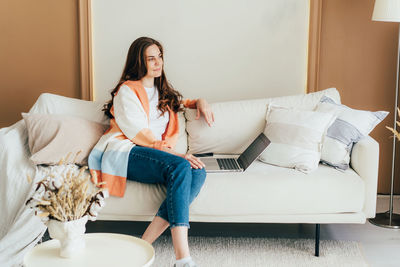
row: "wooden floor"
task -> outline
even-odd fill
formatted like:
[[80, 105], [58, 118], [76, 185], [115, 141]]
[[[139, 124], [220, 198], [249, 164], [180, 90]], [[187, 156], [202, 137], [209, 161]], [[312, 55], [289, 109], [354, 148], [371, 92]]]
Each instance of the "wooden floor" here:
[[[389, 229], [375, 226], [368, 222], [364, 224], [335, 224], [321, 225], [321, 243], [324, 240], [348, 240], [360, 242], [366, 261], [373, 267], [396, 267], [400, 266], [400, 230]], [[209, 236], [256, 237], [289, 238], [315, 238], [315, 225], [305, 224], [253, 224], [231, 223], [198, 223], [192, 222], [189, 235]], [[127, 234], [139, 236], [143, 233], [149, 222], [100, 221], [88, 222], [86, 232], [111, 232]], [[386, 196], [378, 196], [377, 212], [385, 212], [389, 206], [389, 198]], [[395, 197], [394, 205], [396, 213], [400, 213], [400, 197]], [[320, 251], [320, 255], [323, 256], [324, 251]], [[43, 240], [48, 239], [47, 233]], [[164, 233], [169, 235], [169, 230]]]

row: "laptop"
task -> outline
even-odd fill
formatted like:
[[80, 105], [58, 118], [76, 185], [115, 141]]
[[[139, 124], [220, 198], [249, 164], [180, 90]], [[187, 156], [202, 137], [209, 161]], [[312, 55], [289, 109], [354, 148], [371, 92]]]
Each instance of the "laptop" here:
[[262, 132], [246, 149], [238, 158], [206, 157], [200, 157], [201, 161], [206, 165], [205, 169], [207, 173], [226, 172], [244, 172], [257, 158], [267, 147], [270, 143], [270, 140]]

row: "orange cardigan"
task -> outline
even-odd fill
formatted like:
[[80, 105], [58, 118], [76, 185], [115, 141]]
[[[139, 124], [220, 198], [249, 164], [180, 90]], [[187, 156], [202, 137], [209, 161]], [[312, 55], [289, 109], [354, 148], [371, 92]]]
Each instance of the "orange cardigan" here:
[[[149, 106], [147, 93], [140, 81], [127, 81], [121, 85], [114, 98], [114, 103], [110, 111], [114, 118], [110, 120], [110, 127], [103, 135], [90, 153], [88, 161], [89, 168], [92, 175], [97, 177], [98, 182], [106, 182], [102, 186], [108, 188], [110, 194], [116, 196], [122, 197], [125, 191], [129, 153], [132, 147], [136, 144], [143, 146], [161, 149], [164, 147], [174, 148], [178, 138], [179, 131], [178, 114], [168, 108], [169, 114], [169, 121], [165, 131], [162, 136], [162, 140], [157, 140], [149, 128]], [[185, 107], [192, 108], [196, 108], [196, 100], [185, 100], [181, 102]]]

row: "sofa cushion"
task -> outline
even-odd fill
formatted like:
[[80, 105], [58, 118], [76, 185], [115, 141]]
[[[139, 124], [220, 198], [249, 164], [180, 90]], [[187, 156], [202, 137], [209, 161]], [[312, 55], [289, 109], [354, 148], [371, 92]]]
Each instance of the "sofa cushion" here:
[[185, 154], [187, 151], [187, 139], [186, 124], [186, 120], [184, 115], [183, 112], [179, 112], [178, 114], [179, 132], [178, 139], [176, 144], [175, 149], [176, 152]]
[[293, 168], [305, 173], [309, 173], [318, 168], [321, 155], [322, 140], [328, 128], [333, 122], [336, 117], [332, 114], [312, 111], [307, 111], [290, 108], [285, 108], [277, 106], [271, 103], [268, 108], [264, 133], [272, 142], [260, 156], [260, 160], [267, 163], [283, 167]]
[[109, 126], [103, 124], [73, 116], [50, 114], [32, 114], [22, 113], [28, 133], [29, 147], [31, 154], [30, 158], [34, 164], [39, 164], [54, 165], [59, 163], [60, 160], [64, 158], [64, 160], [69, 153], [73, 154], [68, 158], [68, 163], [75, 163], [79, 165], [87, 165], [87, 160], [90, 152], [108, 127]]
[[[243, 173], [212, 173], [208, 175], [204, 185], [199, 194], [190, 207], [190, 215], [224, 216], [233, 215], [292, 214], [326, 214], [352, 212], [359, 212], [363, 209], [364, 197], [364, 181], [351, 169], [341, 172], [321, 164], [316, 171], [310, 174], [304, 174], [293, 169], [283, 168], [256, 161]], [[154, 185], [128, 181], [126, 192], [123, 198], [111, 197], [102, 211], [103, 214], [122, 215], [144, 215], [151, 216], [155, 214], [165, 197], [165, 187], [161, 185]]]
[[215, 121], [212, 127], [208, 126], [203, 118], [196, 120], [196, 110], [185, 110], [185, 116], [187, 121], [186, 128], [188, 135], [188, 145], [189, 153], [202, 153], [206, 152], [225, 153], [231, 153], [235, 154], [242, 153], [247, 146], [265, 129], [265, 118], [268, 104], [272, 102], [277, 105], [281, 106], [306, 110], [313, 110], [316, 106], [323, 95], [326, 95], [340, 102], [340, 97], [338, 92], [335, 88], [331, 88], [314, 93], [290, 96], [251, 100], [247, 100], [216, 103], [210, 104], [215, 116]]
[[328, 113], [337, 115], [337, 118], [329, 128], [322, 144], [321, 161], [336, 168], [344, 170], [349, 168], [350, 154], [352, 150], [353, 144], [365, 137], [390, 113], [386, 111], [378, 111], [374, 112], [354, 109], [348, 107], [344, 105], [338, 104], [332, 99], [326, 96], [324, 96], [320, 101], [316, 108], [316, 111]]

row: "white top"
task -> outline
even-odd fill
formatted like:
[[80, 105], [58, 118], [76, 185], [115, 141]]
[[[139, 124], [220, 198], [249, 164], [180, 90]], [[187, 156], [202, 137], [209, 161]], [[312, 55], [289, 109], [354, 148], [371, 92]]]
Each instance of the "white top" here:
[[55, 239], [44, 242], [36, 246], [30, 251], [26, 255], [24, 259], [24, 264], [28, 267], [72, 267], [86, 267], [91, 266], [95, 267], [122, 266], [135, 266], [139, 267], [151, 266], [154, 261], [154, 248], [147, 242], [139, 238], [127, 235], [106, 233], [92, 233], [84, 235], [86, 247], [70, 258], [61, 258], [59, 255], [60, 242]]
[[144, 87], [148, 96], [149, 102], [149, 127], [155, 136], [156, 140], [162, 140], [162, 135], [165, 131], [166, 128], [169, 121], [169, 113], [167, 110], [161, 117], [161, 111], [157, 108], [159, 100], [159, 96], [158, 91], [155, 86], [151, 88]]

